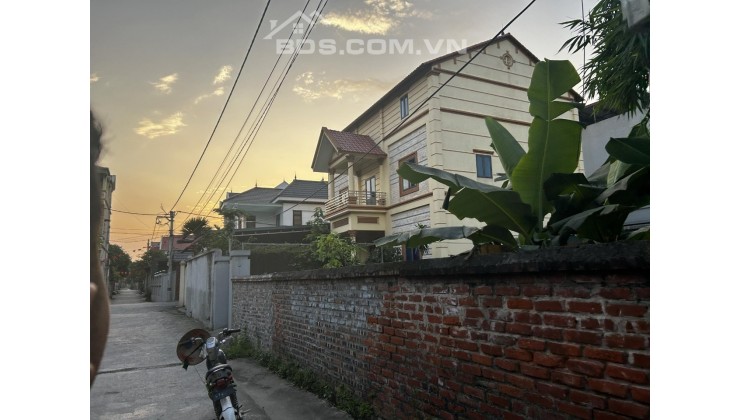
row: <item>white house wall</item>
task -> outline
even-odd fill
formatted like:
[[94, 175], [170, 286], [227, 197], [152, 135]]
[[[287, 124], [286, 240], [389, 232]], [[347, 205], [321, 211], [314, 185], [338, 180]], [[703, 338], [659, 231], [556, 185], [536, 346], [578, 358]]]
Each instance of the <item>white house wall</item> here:
[[297, 204], [288, 202], [283, 204], [283, 212], [281, 215], [282, 219], [281, 222], [281, 226], [293, 226], [293, 211], [302, 211], [302, 225], [306, 225], [313, 218], [316, 207], [324, 209], [324, 205], [317, 203], [305, 203]]
[[404, 232], [409, 230], [416, 229], [418, 224], [423, 224], [430, 227], [430, 209], [429, 205], [423, 205], [423, 206], [393, 214], [391, 216], [391, 233], [397, 233]]
[[591, 174], [602, 165], [608, 157], [605, 147], [610, 138], [614, 138], [627, 137], [633, 126], [639, 123], [644, 117], [643, 113], [638, 112], [631, 116], [624, 114], [603, 120], [592, 124], [585, 128], [582, 133], [582, 144], [584, 163], [584, 172], [587, 176]]

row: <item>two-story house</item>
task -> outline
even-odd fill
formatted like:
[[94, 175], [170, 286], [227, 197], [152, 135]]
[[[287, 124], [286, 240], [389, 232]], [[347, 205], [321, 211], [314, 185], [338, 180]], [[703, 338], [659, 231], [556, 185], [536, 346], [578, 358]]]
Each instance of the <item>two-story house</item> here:
[[300, 242], [310, 229], [307, 224], [314, 216], [316, 208], [324, 210], [324, 206], [327, 199], [327, 182], [294, 179], [290, 184], [283, 182], [274, 188], [256, 187], [241, 193], [227, 193], [227, 197], [221, 204], [222, 209], [239, 209], [245, 214], [236, 218], [234, 239], [245, 240], [251, 237], [251, 241], [272, 243], [289, 242]]
[[[415, 185], [399, 177], [396, 171], [403, 162], [411, 162], [455, 173], [493, 185], [498, 174], [504, 171], [490, 145], [491, 141], [484, 119], [488, 115], [503, 124], [526, 150], [528, 130], [532, 120], [527, 93], [534, 67], [540, 60], [510, 34], [495, 38], [486, 48], [487, 41], [423, 63], [341, 131], [322, 127], [312, 163], [312, 170], [328, 174], [328, 200], [326, 204], [326, 216], [333, 232], [348, 234], [358, 242], [367, 243], [382, 236], [414, 229], [419, 224], [431, 227], [466, 225], [479, 226], [476, 220], [461, 221], [442, 208], [446, 192], [444, 186], [431, 179]], [[431, 248], [432, 257], [442, 257], [470, 250], [471, 242], [467, 240], [437, 242]], [[485, 47], [484, 51], [459, 74], [453, 77], [475, 53]], [[578, 113], [574, 108], [562, 117], [578, 121]], [[572, 90], [564, 99], [581, 100]], [[436, 89], [450, 79], [449, 84], [432, 96]]]

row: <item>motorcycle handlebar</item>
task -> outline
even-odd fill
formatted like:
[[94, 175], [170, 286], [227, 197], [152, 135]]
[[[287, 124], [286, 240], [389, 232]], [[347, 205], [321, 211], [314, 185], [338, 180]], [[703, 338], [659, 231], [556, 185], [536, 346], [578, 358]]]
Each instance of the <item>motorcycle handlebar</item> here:
[[224, 329], [222, 332], [223, 336], [229, 336], [230, 334], [237, 333], [241, 331], [241, 329], [232, 329], [224, 328]]

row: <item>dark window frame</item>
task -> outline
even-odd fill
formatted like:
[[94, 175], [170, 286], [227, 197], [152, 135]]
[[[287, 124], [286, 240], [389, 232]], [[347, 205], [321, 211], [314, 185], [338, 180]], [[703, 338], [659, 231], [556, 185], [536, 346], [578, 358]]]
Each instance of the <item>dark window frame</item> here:
[[[478, 178], [484, 178], [491, 179], [493, 178], [492, 165], [492, 156], [488, 154], [475, 154], [476, 162], [476, 173]], [[487, 164], [487, 167], [483, 166]]]
[[[419, 191], [419, 184], [414, 184], [407, 180], [406, 180], [399, 175], [399, 192], [400, 196], [404, 196]], [[414, 152], [398, 160], [398, 165], [399, 169], [403, 163], [412, 161], [414, 161], [410, 163], [418, 163], [418, 159], [417, 152]], [[409, 185], [408, 188], [404, 188], [404, 182], [408, 182]]]
[[401, 120], [403, 120], [408, 117], [410, 113], [409, 102], [408, 94], [404, 94], [400, 99], [400, 104], [399, 102]]
[[[300, 210], [293, 210], [293, 226], [300, 226], [303, 224], [302, 219], [302, 211]], [[296, 224], [296, 216], [298, 216], [299, 217], [298, 224]]]
[[246, 215], [244, 221], [244, 228], [247, 229], [252, 229], [256, 228], [256, 216], [254, 215]]

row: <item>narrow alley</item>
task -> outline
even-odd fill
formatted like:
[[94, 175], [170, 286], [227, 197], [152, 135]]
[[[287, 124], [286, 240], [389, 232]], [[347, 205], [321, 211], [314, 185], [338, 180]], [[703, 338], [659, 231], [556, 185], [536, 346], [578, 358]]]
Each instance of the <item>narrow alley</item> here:
[[[206, 420], [216, 417], [201, 378], [206, 371], [205, 363], [190, 367], [187, 371], [182, 368], [175, 352], [177, 340], [186, 332], [194, 328], [203, 328], [200, 323], [184, 315], [176, 306], [176, 302], [162, 303], [144, 302], [142, 295], [133, 290], [123, 290], [111, 301], [111, 319], [109, 336], [100, 371], [90, 392], [90, 418], [103, 420], [122, 419], [183, 419]], [[237, 391], [245, 419], [349, 419], [348, 415], [330, 406], [327, 402], [294, 387], [251, 360], [230, 360], [238, 386]]]

